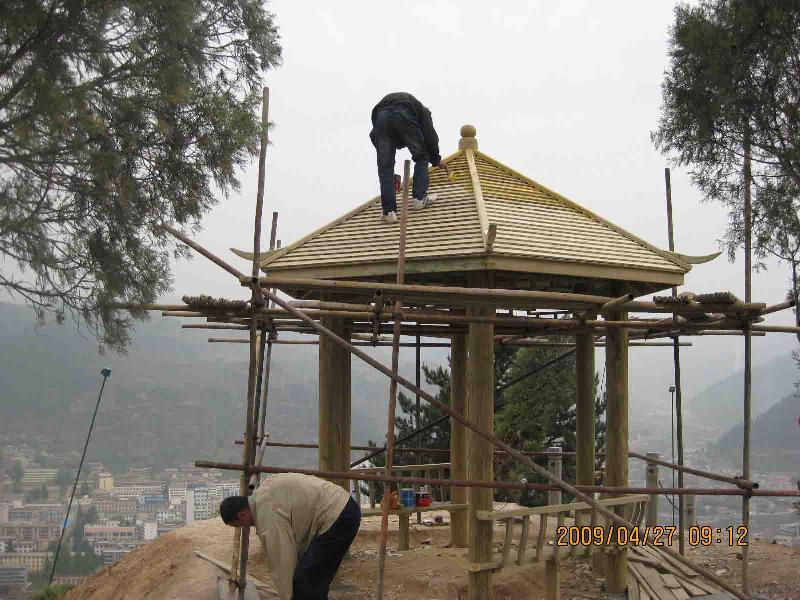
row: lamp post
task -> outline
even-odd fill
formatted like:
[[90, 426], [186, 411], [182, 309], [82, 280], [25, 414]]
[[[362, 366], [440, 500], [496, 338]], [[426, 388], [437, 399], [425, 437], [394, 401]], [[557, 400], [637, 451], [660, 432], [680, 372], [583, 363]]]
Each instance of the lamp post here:
[[60, 536], [59, 543], [56, 550], [56, 554], [54, 558], [48, 585], [52, 585], [57, 564], [72, 504], [84, 462], [91, 435], [99, 408], [104, 388], [107, 380], [110, 376], [112, 371], [110, 368], [102, 368], [101, 373], [103, 379], [94, 411], [85, 443], [69, 502], [67, 511], [65, 515]]
[[[671, 455], [672, 463], [675, 464], [675, 433], [674, 429], [675, 427], [674, 410], [675, 406], [674, 399], [674, 395], [676, 390], [676, 386], [670, 386], [669, 391], [671, 395]], [[672, 498], [672, 525], [675, 526], [675, 497], [673, 493]], [[672, 476], [672, 488], [675, 489], [675, 470], [671, 468]]]

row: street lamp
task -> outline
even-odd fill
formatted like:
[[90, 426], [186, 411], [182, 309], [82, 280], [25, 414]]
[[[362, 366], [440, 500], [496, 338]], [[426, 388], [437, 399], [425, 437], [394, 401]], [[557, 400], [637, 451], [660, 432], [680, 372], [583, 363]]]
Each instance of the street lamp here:
[[110, 368], [102, 368], [101, 373], [103, 379], [85, 443], [69, 502], [67, 511], [65, 515], [60, 536], [59, 543], [56, 550], [56, 554], [54, 558], [48, 585], [52, 585], [62, 543], [68, 520], [69, 515], [87, 451], [91, 435], [99, 408], [104, 388], [107, 380], [110, 376], [112, 371]]

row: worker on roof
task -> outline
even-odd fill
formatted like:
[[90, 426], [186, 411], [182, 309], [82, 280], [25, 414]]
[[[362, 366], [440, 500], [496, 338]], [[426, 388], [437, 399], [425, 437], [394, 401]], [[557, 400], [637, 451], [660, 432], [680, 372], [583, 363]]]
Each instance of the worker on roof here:
[[342, 487], [317, 477], [300, 474], [279, 474], [262, 483], [251, 497], [235, 496], [224, 499], [220, 506], [220, 516], [226, 524], [236, 527], [254, 526], [264, 548], [272, 579], [282, 600], [325, 600], [335, 575], [360, 526], [361, 513], [358, 505]]
[[447, 167], [441, 160], [438, 143], [438, 136], [434, 128], [430, 110], [409, 93], [398, 92], [388, 94], [373, 108], [371, 116], [373, 128], [370, 134], [370, 138], [377, 151], [377, 163], [381, 194], [382, 218], [387, 223], [397, 222], [396, 190], [394, 169], [396, 149], [408, 147], [414, 164], [412, 209], [422, 209], [436, 201], [436, 194], [428, 194], [428, 163], [447, 171]]

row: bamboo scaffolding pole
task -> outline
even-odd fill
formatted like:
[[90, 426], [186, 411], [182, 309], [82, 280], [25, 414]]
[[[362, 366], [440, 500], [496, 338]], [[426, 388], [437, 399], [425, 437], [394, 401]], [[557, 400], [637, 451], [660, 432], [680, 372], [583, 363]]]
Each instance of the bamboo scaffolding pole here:
[[[752, 295], [752, 218], [751, 193], [751, 161], [749, 131], [749, 124], [745, 124], [744, 161], [743, 167], [744, 201], [744, 257], [745, 261], [744, 276], [745, 301], [750, 302]], [[752, 408], [752, 340], [750, 335], [751, 327], [745, 329], [744, 344], [743, 423], [742, 466], [742, 477], [750, 479]], [[742, 549], [742, 560], [741, 581], [742, 589], [745, 594], [749, 593], [749, 544]], [[750, 497], [742, 497], [742, 525], [749, 530], [750, 522]], [[780, 328], [763, 329], [764, 325], [758, 331], [775, 331]]]
[[650, 457], [636, 452], [630, 451], [628, 454], [630, 457], [653, 463], [678, 471], [721, 482], [732, 484], [744, 490], [754, 490], [759, 488], [759, 484], [755, 482], [738, 477], [730, 477], [708, 471], [693, 468]]
[[[505, 450], [519, 461], [531, 467], [539, 474], [560, 487], [564, 492], [572, 494], [589, 505], [607, 519], [623, 527], [635, 527], [632, 523], [595, 502], [592, 498], [556, 477], [546, 469], [537, 464], [529, 457], [523, 455], [492, 434], [488, 433], [477, 427], [470, 421], [451, 409], [448, 405], [439, 401], [431, 395], [415, 386], [409, 381], [397, 375], [380, 363], [334, 333], [312, 320], [271, 292], [266, 292], [277, 305], [296, 312], [296, 316], [303, 318], [321, 334], [325, 335], [379, 371], [395, 380], [413, 393], [419, 393], [422, 398], [484, 439]], [[664, 549], [677, 560], [742, 600], [747, 600], [746, 596], [711, 573], [693, 563], [678, 553]], [[728, 490], [736, 493], [740, 490]]]
[[[674, 375], [676, 428], [678, 455], [678, 466], [682, 468], [677, 469], [678, 477], [678, 488], [684, 488], [684, 472], [683, 468], [684, 462], [682, 405], [682, 386], [679, 336], [675, 335], [673, 339], [673, 365]], [[667, 214], [668, 243], [670, 252], [674, 252], [675, 248], [674, 239], [674, 228], [672, 204], [671, 172], [668, 167], [664, 170], [665, 178]], [[678, 530], [679, 536], [679, 553], [685, 555], [685, 505], [684, 498], [682, 494], [679, 498], [679, 526]], [[678, 297], [677, 286], [673, 286], [671, 292], [673, 299]], [[672, 315], [673, 324], [678, 325], [678, 315]]]
[[[268, 401], [272, 351], [274, 342], [273, 335], [265, 332], [264, 335], [267, 335], [266, 355], [264, 359], [264, 371], [263, 394], [256, 397], [259, 404], [260, 418], [255, 420], [256, 430], [256, 440], [266, 441], [266, 418]], [[269, 250], [272, 251], [276, 248], [277, 238], [278, 211], [273, 211], [270, 233]], [[256, 451], [257, 464], [261, 464], [265, 449], [262, 447]], [[260, 476], [257, 481], [260, 483]]]
[[[500, 308], [528, 309], [533, 308], [554, 308], [558, 304], [568, 305], [563, 308], [574, 308], [579, 310], [596, 309], [616, 298], [595, 295], [492, 288], [475, 288], [435, 286], [408, 284], [404, 285], [385, 283], [288, 277], [276, 274], [265, 276], [265, 284], [274, 288], [305, 291], [323, 291], [335, 294], [370, 296], [377, 291], [401, 301], [424, 304], [447, 304], [456, 306], [492, 304]], [[620, 312], [642, 312], [692, 314], [717, 312], [738, 315], [759, 312], [767, 307], [764, 303], [717, 304], [699, 302], [697, 306], [663, 305], [645, 301], [632, 301], [617, 307]], [[246, 286], [250, 283], [249, 278], [242, 278], [241, 283]]]
[[[259, 356], [259, 341], [258, 320], [254, 317], [264, 301], [258, 278], [260, 248], [261, 226], [265, 181], [265, 162], [266, 156], [268, 121], [269, 91], [267, 87], [263, 87], [261, 132], [258, 175], [258, 185], [255, 212], [254, 235], [251, 287], [250, 354], [248, 377], [246, 418], [243, 454], [243, 471], [240, 483], [240, 496], [250, 496], [250, 476], [248, 469], [255, 459], [254, 436], [257, 397], [256, 390], [260, 388], [260, 381], [255, 381], [263, 370], [257, 366], [263, 357]], [[241, 531], [238, 554], [238, 592], [239, 600], [245, 600], [247, 565], [249, 550], [249, 524], [237, 529]], [[234, 559], [231, 570], [232, 577], [236, 572], [236, 551], [234, 551]]]
[[[402, 186], [402, 201], [400, 225], [400, 234], [398, 254], [397, 284], [404, 284], [406, 238], [409, 207], [409, 193], [410, 161], [405, 159]], [[378, 580], [376, 596], [378, 600], [383, 600], [384, 596], [385, 574], [385, 566], [388, 536], [388, 518], [391, 507], [390, 502], [391, 484], [384, 483], [384, 500], [381, 504], [382, 508], [381, 529], [378, 562]], [[397, 380], [392, 377], [390, 385], [387, 431], [385, 471], [386, 477], [391, 476], [394, 457], [396, 406], [397, 402]], [[394, 306], [396, 315], [394, 323], [392, 359], [392, 373], [397, 376], [399, 368], [399, 346], [402, 323], [400, 313], [402, 306], [398, 300]]]
[[202, 255], [241, 281], [248, 278], [237, 269], [225, 261], [204, 248], [174, 228], [165, 224], [161, 224], [156, 227], [166, 231], [182, 242]]
[[770, 314], [794, 307], [796, 303], [793, 299], [788, 301], [784, 302], [773, 305], [768, 306], [759, 313], [761, 315], [765, 315]]
[[[441, 331], [451, 331], [443, 325], [478, 323], [490, 323], [507, 328], [517, 327], [516, 331], [552, 330], [544, 333], [569, 332], [592, 330], [623, 329], [669, 332], [670, 336], [701, 330], [742, 331], [746, 325], [746, 319], [739, 323], [735, 323], [725, 319], [698, 322], [692, 321], [682, 322], [677, 325], [669, 320], [599, 320], [553, 319], [513, 317], [488, 317], [430, 314], [407, 311], [401, 314], [404, 321], [423, 322], [432, 327], [436, 324], [442, 325]], [[367, 319], [373, 314], [364, 312], [305, 309], [300, 312], [308, 317], [317, 318], [327, 316], [352, 319]], [[162, 311], [162, 316], [169, 317], [224, 319], [229, 322], [235, 322], [243, 318], [233, 314], [224, 315], [195, 311]], [[765, 331], [781, 333], [800, 333], [800, 326], [774, 326], [752, 325], [753, 331]], [[288, 313], [274, 309], [262, 309], [259, 313], [259, 317], [269, 317], [282, 316]], [[425, 327], [418, 326], [417, 331], [424, 331]]]
[[[476, 480], [458, 480], [424, 477], [388, 476], [368, 473], [361, 469], [340, 472], [288, 467], [254, 466], [249, 468], [249, 473], [265, 473], [269, 474], [292, 473], [306, 474], [324, 478], [333, 478], [395, 484], [417, 484], [434, 486], [544, 491], [565, 491], [564, 484], [582, 495], [594, 493], [603, 493], [620, 495], [631, 494], [656, 494], [665, 495], [676, 494], [707, 496], [745, 496], [749, 495], [763, 497], [800, 497], [800, 490], [783, 489], [747, 490], [724, 488], [694, 488], [632, 487], [574, 486], [560, 480], [561, 484], [547, 484]], [[241, 471], [243, 467], [238, 463], [225, 463], [213, 461], [195, 461], [195, 467], [202, 468]], [[699, 568], [682, 556], [678, 561], [695, 570]], [[617, 523], [622, 526], [634, 528], [633, 524]], [[671, 552], [673, 556], [679, 557], [679, 553]], [[696, 571], [702, 575], [703, 571]]]
[[635, 298], [634, 294], [629, 293], [617, 298], [612, 300], [602, 305], [599, 310], [600, 313], [614, 312], [621, 306], [627, 305], [629, 303]]

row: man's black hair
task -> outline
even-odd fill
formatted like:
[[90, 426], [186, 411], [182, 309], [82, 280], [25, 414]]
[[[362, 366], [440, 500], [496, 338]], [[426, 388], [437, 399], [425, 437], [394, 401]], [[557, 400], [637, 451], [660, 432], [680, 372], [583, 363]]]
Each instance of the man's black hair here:
[[237, 516], [240, 511], [247, 509], [249, 509], [249, 503], [247, 497], [241, 496], [230, 496], [222, 501], [220, 505], [220, 515], [225, 524], [231, 525], [237, 520]]

